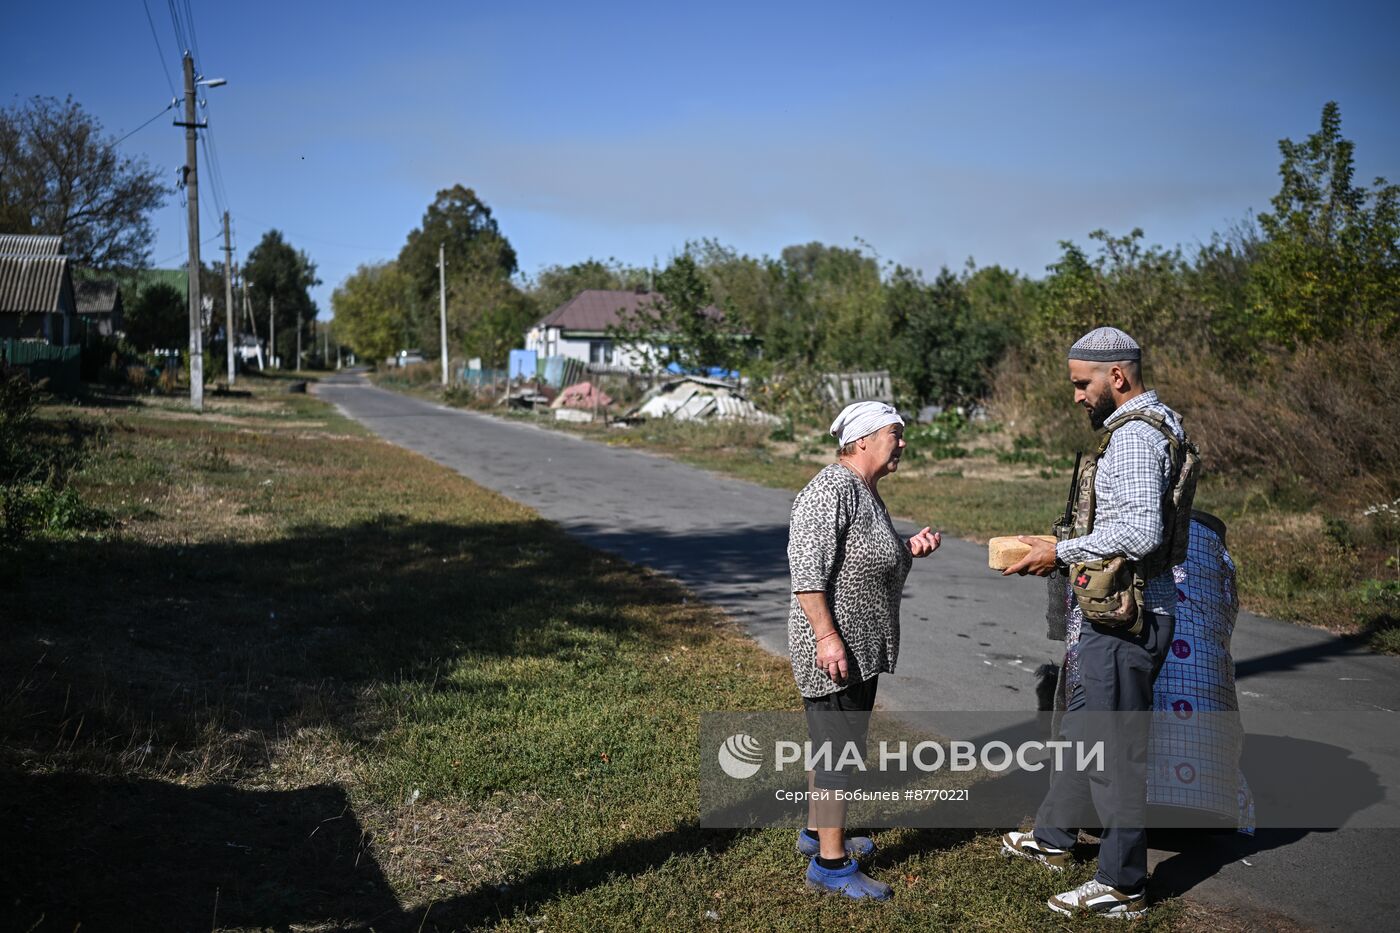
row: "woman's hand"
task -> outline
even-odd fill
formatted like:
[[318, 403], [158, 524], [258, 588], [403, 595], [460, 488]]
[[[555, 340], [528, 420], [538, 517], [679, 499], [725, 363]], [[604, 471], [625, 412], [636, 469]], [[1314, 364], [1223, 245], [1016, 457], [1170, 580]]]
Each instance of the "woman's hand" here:
[[816, 667], [824, 672], [836, 683], [844, 683], [848, 676], [848, 664], [845, 646], [839, 633], [834, 630], [818, 639], [816, 645]]
[[930, 532], [930, 527], [926, 526], [919, 532], [908, 540], [908, 545], [914, 558], [920, 558], [928, 556], [938, 549], [941, 544], [941, 532]]

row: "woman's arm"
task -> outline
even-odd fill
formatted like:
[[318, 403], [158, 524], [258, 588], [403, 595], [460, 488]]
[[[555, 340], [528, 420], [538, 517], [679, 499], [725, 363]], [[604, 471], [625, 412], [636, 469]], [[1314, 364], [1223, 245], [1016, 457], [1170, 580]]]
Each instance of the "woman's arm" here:
[[795, 594], [816, 639], [816, 667], [826, 673], [834, 682], [844, 683], [848, 675], [848, 664], [845, 646], [835, 626], [825, 592], [819, 591], [804, 591]]

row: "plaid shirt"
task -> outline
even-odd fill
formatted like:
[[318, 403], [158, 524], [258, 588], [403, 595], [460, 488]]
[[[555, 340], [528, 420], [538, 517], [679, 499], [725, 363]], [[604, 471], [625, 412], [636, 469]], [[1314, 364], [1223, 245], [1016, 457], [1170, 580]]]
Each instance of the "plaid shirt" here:
[[[1058, 543], [1056, 555], [1066, 563], [1123, 555], [1135, 561], [1148, 555], [1162, 543], [1164, 532], [1162, 500], [1173, 479], [1170, 451], [1166, 438], [1152, 426], [1136, 420], [1115, 431], [1099, 464], [1095, 480], [1096, 505], [1091, 534]], [[1178, 414], [1161, 403], [1154, 391], [1148, 391], [1124, 403], [1105, 421], [1108, 428], [1132, 411], [1151, 410], [1161, 414], [1178, 437], [1184, 437]], [[1170, 571], [1146, 582], [1144, 600], [1148, 609], [1159, 614], [1176, 616], [1177, 589]]]

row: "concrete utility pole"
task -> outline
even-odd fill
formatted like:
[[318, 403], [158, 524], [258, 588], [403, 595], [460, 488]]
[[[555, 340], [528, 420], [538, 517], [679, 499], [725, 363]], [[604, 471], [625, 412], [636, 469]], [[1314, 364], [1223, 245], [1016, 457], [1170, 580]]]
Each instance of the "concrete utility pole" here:
[[189, 310], [190, 398], [193, 409], [201, 412], [203, 407], [202, 304], [200, 277], [201, 270], [197, 173], [197, 130], [194, 61], [187, 51], [183, 58], [184, 86], [184, 122], [179, 124], [185, 128], [186, 147], [185, 183], [188, 213], [188, 304]]
[[449, 359], [447, 339], [445, 286], [445, 245], [440, 243], [439, 254], [440, 292], [440, 337], [442, 372], [442, 383], [445, 388], [449, 382]]
[[277, 356], [275, 344], [275, 294], [270, 295], [269, 324], [269, 355], [271, 368], [275, 369], [280, 368], [277, 364]]
[[296, 347], [296, 356], [295, 371], [300, 372], [302, 368], [301, 356], [302, 352], [302, 332], [304, 324], [299, 311], [297, 319], [296, 339], [295, 343]]
[[236, 375], [234, 349], [235, 321], [233, 301], [231, 249], [229, 227], [229, 214], [226, 210], [223, 215], [223, 226], [225, 261], [226, 323], [226, 345], [228, 384], [232, 388]]

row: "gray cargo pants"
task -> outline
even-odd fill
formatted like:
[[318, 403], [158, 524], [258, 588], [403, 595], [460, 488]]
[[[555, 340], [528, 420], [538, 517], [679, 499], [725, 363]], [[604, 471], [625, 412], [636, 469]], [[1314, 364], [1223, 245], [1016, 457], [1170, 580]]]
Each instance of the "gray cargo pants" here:
[[[1138, 893], [1147, 881], [1147, 853], [1145, 823], [1149, 712], [1152, 708], [1153, 684], [1173, 641], [1174, 617], [1146, 612], [1143, 630], [1135, 639], [1113, 629], [1084, 625], [1079, 640], [1081, 683], [1072, 689], [1061, 725], [1062, 737], [1071, 741], [1105, 740], [1107, 752], [1103, 772], [1080, 771], [1070, 768], [1053, 772], [1050, 787], [1037, 815], [1034, 837], [1044, 844], [1066, 850], [1073, 848], [1081, 824], [1062, 829], [1067, 814], [1097, 815], [1102, 831], [1096, 879], [1126, 893]], [[1140, 713], [1136, 716], [1116, 717], [1096, 715], [1111, 712]]]

